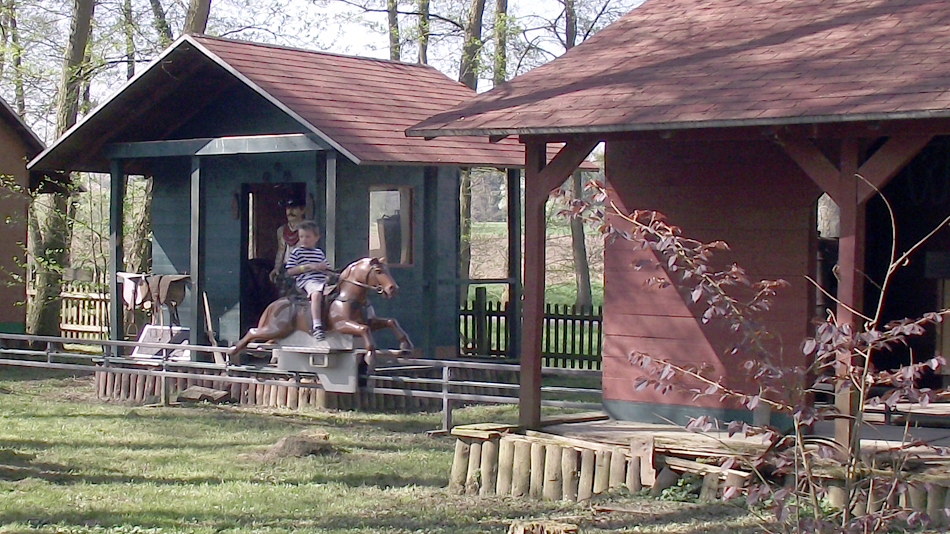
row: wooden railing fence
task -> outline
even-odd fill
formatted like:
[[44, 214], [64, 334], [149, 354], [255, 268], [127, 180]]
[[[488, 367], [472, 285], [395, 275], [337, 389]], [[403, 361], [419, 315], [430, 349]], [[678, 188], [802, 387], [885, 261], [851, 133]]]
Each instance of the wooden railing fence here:
[[[600, 369], [602, 348], [602, 307], [587, 307], [547, 304], [544, 312], [542, 345], [543, 356], [542, 365], [548, 367], [583, 369]], [[468, 356], [513, 359], [514, 351], [510, 344], [509, 318], [510, 312], [507, 303], [488, 301], [483, 288], [476, 288], [475, 300], [463, 304], [460, 315], [461, 354]]]

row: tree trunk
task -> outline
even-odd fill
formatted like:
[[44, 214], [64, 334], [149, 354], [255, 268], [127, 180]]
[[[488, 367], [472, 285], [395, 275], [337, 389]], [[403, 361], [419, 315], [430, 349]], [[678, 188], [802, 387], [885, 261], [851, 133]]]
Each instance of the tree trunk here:
[[23, 50], [20, 44], [19, 33], [17, 25], [16, 8], [15, 0], [10, 0], [8, 4], [7, 17], [7, 24], [10, 42], [11, 56], [13, 73], [14, 91], [14, 107], [17, 113], [21, 118], [25, 117], [25, 105], [24, 82], [22, 63], [22, 58]]
[[428, 64], [427, 55], [430, 33], [429, 15], [430, 5], [430, 0], [418, 0], [418, 8], [419, 12], [418, 19], [418, 56], [417, 63], [422, 64]]
[[10, 41], [10, 38], [8, 30], [12, 13], [12, 7], [9, 5], [12, 4], [13, 0], [0, 2], [0, 79], [1, 81], [6, 61], [6, 55], [7, 46]]
[[401, 43], [398, 16], [398, 0], [387, 0], [388, 28], [390, 59], [396, 61], [401, 61]]
[[[471, 178], [471, 169], [463, 168], [460, 174], [460, 212], [459, 216], [460, 230], [459, 273], [460, 278], [465, 279], [470, 278], [471, 254], [471, 229], [472, 225], [471, 214], [472, 189]], [[462, 283], [459, 287], [460, 298], [463, 303], [468, 301], [468, 283]]]
[[496, 0], [494, 22], [494, 39], [495, 43], [493, 67], [493, 85], [497, 86], [507, 80], [507, 49], [508, 31], [507, 8], [508, 0]]
[[210, 9], [211, 0], [190, 0], [184, 26], [183, 33], [190, 34], [203, 34], [206, 30]]
[[153, 24], [159, 37], [159, 39], [163, 47], [167, 47], [173, 40], [173, 36], [170, 27], [167, 22], [165, 15], [165, 11], [160, 0], [150, 0], [153, 16]]
[[[575, 306], [592, 306], [592, 296], [589, 265], [587, 253], [583, 220], [579, 218], [572, 218], [570, 223], [571, 231], [572, 251], [576, 285], [576, 295]], [[575, 46], [577, 31], [577, 21], [574, 0], [565, 0], [565, 49], [569, 50]], [[578, 170], [573, 173], [571, 178], [572, 190], [572, 197], [579, 200], [583, 194], [582, 173]]]
[[[70, 224], [68, 220], [69, 193], [68, 186], [60, 191], [38, 195], [32, 206], [35, 219], [31, 224], [34, 234], [30, 242], [35, 245], [33, 260], [36, 267], [35, 295], [27, 312], [27, 331], [33, 334], [46, 335], [58, 335], [60, 318], [61, 269], [67, 265]], [[84, 75], [83, 63], [96, 0], [74, 0], [69, 38], [65, 52], [57, 105], [57, 118], [56, 133], [58, 138], [77, 121], [81, 83]]]
[[482, 47], [482, 24], [485, 5], [485, 0], [471, 0], [464, 35], [464, 40], [460, 66], [459, 81], [473, 90], [477, 89], [479, 55]]
[[[577, 291], [575, 305], [580, 306], [592, 306], [592, 295], [590, 277], [590, 272], [587, 253], [583, 220], [578, 217], [573, 217], [570, 222], [572, 243], [572, 250], [576, 284]], [[573, 198], [581, 198], [583, 194], [582, 177], [582, 172], [576, 169], [571, 178]]]
[[127, 79], [131, 79], [135, 73], [135, 57], [134, 28], [134, 23], [132, 7], [132, 0], [124, 0], [122, 8], [123, 22], [126, 49]]

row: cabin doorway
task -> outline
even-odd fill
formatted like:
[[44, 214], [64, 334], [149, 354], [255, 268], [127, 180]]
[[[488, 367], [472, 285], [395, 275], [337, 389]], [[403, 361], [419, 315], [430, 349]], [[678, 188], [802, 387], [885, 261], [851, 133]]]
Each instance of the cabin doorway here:
[[[308, 206], [306, 182], [286, 182], [284, 183], [255, 183], [242, 185], [242, 246], [241, 325], [242, 332], [255, 325], [266, 306], [279, 296], [278, 287], [270, 279], [269, 274], [277, 266], [278, 238], [278, 229], [286, 222], [285, 203], [292, 198]], [[313, 214], [308, 211], [304, 217], [311, 218]]]

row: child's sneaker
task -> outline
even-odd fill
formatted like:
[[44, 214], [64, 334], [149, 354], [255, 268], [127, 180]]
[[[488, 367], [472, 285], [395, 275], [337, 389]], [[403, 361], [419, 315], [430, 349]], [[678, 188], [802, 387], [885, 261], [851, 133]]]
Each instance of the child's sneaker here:
[[314, 326], [311, 331], [311, 334], [316, 341], [325, 341], [326, 339], [323, 329], [319, 326]]

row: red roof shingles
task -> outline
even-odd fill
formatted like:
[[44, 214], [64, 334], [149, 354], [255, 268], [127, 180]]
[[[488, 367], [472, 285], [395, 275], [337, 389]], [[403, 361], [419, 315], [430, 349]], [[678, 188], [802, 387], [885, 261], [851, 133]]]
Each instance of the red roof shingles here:
[[407, 137], [404, 132], [409, 127], [437, 112], [447, 109], [473, 97], [475, 92], [428, 66], [354, 57], [200, 36], [194, 36], [196, 42], [332, 140], [363, 163], [405, 163], [522, 166], [524, 161], [523, 146], [512, 140], [492, 144], [482, 137], [428, 140]]
[[561, 57], [409, 129], [410, 135], [507, 134], [564, 131], [618, 131], [634, 129], [698, 127], [758, 123], [804, 122], [878, 116], [912, 116], [916, 113], [950, 114], [950, 63], [945, 60], [950, 50], [950, 3], [945, 0], [649, 0]]

